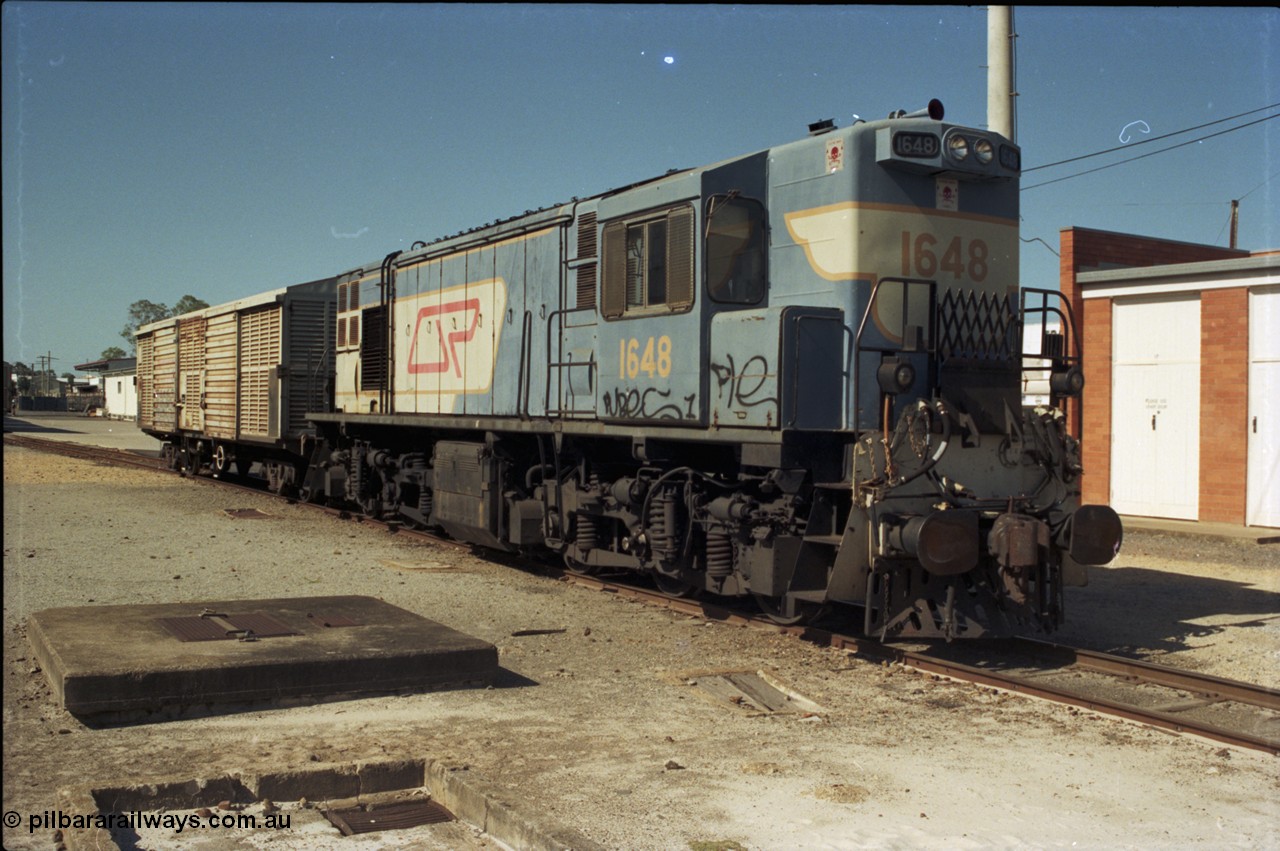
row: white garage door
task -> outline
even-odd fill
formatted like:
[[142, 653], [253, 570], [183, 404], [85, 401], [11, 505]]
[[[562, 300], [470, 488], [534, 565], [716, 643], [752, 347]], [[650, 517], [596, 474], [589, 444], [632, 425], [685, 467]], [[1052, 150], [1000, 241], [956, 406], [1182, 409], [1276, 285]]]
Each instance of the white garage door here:
[[1280, 528], [1280, 287], [1250, 291], [1250, 347], [1247, 499], [1246, 524]]
[[1185, 519], [1198, 518], [1199, 470], [1200, 303], [1198, 296], [1165, 296], [1113, 302], [1113, 348], [1111, 505], [1120, 514]]

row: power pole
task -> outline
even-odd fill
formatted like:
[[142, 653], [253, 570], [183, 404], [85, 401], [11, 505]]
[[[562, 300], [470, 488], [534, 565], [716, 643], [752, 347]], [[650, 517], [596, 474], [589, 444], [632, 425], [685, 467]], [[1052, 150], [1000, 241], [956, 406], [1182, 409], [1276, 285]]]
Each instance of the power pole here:
[[52, 370], [52, 364], [56, 359], [52, 358], [51, 351], [43, 356], [37, 356], [40, 363], [40, 379], [41, 395], [46, 397], [50, 395], [49, 380], [49, 374]]
[[1238, 220], [1238, 210], [1239, 200], [1231, 200], [1231, 207], [1230, 232], [1230, 239], [1229, 246], [1232, 250], [1237, 248]]
[[988, 6], [988, 126], [990, 130], [997, 132], [1016, 142], [1015, 98], [1014, 57], [1013, 8], [1008, 6]]

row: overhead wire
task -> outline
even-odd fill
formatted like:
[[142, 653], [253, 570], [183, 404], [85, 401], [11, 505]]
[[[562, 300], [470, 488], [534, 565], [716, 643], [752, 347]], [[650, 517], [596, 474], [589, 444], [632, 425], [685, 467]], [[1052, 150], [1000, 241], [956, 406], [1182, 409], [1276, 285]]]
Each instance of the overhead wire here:
[[1158, 141], [1219, 124], [1271, 109], [1280, 108], [1280, 102], [1235, 115], [1158, 136], [1087, 154], [1055, 162], [1023, 169], [1023, 175], [1031, 172], [1079, 161], [1124, 149], [1128, 149], [1152, 142]]
[[1280, 114], [1259, 119], [1214, 133], [1134, 157], [1129, 158], [1095, 168], [1029, 186], [1023, 186], [1022, 191], [1028, 190], [1045, 186], [1093, 173], [1127, 163], [1132, 162], [1229, 133], [1273, 119], [1280, 118]]

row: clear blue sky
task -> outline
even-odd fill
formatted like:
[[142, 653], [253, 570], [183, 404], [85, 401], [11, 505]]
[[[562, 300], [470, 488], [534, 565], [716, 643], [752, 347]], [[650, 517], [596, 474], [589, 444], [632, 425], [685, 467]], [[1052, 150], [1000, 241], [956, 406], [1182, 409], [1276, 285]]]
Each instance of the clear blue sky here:
[[[410, 244], [641, 179], [791, 141], [817, 119], [875, 118], [940, 97], [951, 121], [986, 125], [986, 10], [982, 7], [807, 7], [143, 4], [6, 2], [3, 7], [3, 358], [28, 363], [51, 350], [59, 374], [119, 344], [129, 304], [141, 298], [171, 305], [188, 292], [213, 304], [344, 270]], [[1138, 141], [1280, 103], [1280, 12], [1267, 8], [1067, 8], [1017, 7], [1017, 133], [1026, 169]], [[1072, 225], [1226, 245], [1230, 199], [1240, 198], [1240, 246], [1250, 249], [1280, 248], [1280, 118], [1076, 179], [1023, 191], [1023, 237], [1058, 247], [1058, 231]], [[1275, 108], [1230, 123], [1025, 176], [1026, 187], [1279, 113]], [[1023, 284], [1056, 286], [1058, 260], [1044, 244], [1023, 243]]]

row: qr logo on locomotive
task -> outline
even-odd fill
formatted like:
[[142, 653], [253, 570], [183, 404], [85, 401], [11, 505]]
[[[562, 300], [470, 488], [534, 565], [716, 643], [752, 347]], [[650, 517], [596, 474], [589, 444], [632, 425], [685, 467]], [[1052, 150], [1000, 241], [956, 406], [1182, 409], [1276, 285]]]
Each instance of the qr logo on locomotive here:
[[[499, 337], [499, 324], [493, 318], [500, 316], [505, 305], [506, 288], [504, 280], [494, 279], [421, 296], [405, 306], [412, 315], [412, 337], [405, 367], [410, 375], [438, 375], [442, 390], [475, 392], [489, 388], [492, 380]], [[428, 298], [432, 303], [422, 304]]]

